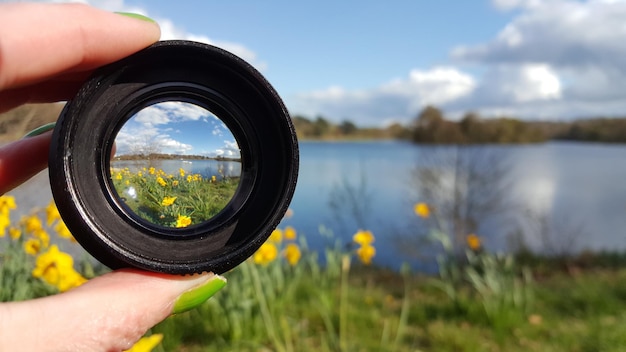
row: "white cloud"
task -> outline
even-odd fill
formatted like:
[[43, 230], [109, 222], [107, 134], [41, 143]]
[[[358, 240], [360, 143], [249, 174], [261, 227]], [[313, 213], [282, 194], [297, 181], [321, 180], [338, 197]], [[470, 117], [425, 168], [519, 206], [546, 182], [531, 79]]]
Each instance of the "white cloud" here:
[[529, 8], [537, 6], [541, 4], [542, 0], [492, 0], [493, 5], [500, 10], [505, 11], [512, 10], [518, 8]]
[[372, 89], [349, 91], [341, 87], [336, 86], [323, 90], [310, 92], [296, 96], [291, 105], [292, 112], [308, 115], [322, 115], [331, 119], [357, 119], [360, 124], [378, 125], [393, 121], [403, 121], [415, 115], [422, 106], [429, 104], [441, 105], [460, 98], [471, 93], [475, 86], [474, 79], [469, 75], [451, 67], [437, 67], [430, 70], [412, 70], [407, 77], [393, 80]]
[[[457, 101], [457, 108], [472, 108], [483, 111], [507, 110], [510, 114], [525, 117], [539, 117], [562, 118], [603, 115], [623, 115], [626, 98], [622, 95], [626, 88], [626, 47], [623, 43], [626, 36], [626, 1], [604, 0], [574, 1], [557, 0], [549, 1], [492, 1], [497, 8], [518, 7], [522, 10], [493, 40], [482, 44], [456, 47], [452, 52], [453, 59], [466, 64], [473, 64], [487, 71], [473, 100], [466, 100], [464, 106]], [[484, 92], [491, 92], [491, 99], [487, 102]]]

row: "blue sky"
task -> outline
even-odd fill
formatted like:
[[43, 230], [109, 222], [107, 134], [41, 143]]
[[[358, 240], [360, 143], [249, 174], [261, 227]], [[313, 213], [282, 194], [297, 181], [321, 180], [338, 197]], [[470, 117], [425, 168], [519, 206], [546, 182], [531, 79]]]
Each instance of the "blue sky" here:
[[457, 119], [470, 110], [487, 117], [507, 115], [527, 119], [569, 119], [583, 117], [626, 115], [626, 0], [545, 0], [423, 1], [338, 1], [320, 0], [312, 2], [243, 0], [239, 1], [88, 0], [91, 5], [109, 10], [138, 12], [155, 19], [161, 25], [164, 39], [188, 39], [207, 42], [231, 51], [250, 62], [263, 73], [279, 92], [291, 113], [312, 117], [320, 115], [334, 121], [349, 119], [360, 125], [380, 126], [394, 122], [408, 123], [428, 103], [440, 107], [449, 118]]

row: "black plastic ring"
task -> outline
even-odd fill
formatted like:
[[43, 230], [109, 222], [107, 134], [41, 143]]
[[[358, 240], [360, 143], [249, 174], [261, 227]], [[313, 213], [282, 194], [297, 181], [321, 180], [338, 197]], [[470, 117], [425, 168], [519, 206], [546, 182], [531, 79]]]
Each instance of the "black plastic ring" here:
[[[238, 265], [256, 251], [279, 223], [287, 209], [294, 192], [298, 173], [298, 147], [295, 132], [287, 110], [276, 92], [257, 70], [241, 59], [226, 51], [206, 44], [186, 41], [163, 41], [122, 60], [97, 70], [65, 107], [60, 116], [53, 134], [49, 160], [49, 173], [53, 196], [62, 218], [79, 243], [99, 261], [111, 268], [134, 267], [152, 271], [181, 274], [205, 272], [223, 273]], [[194, 103], [216, 113], [232, 132], [241, 150], [242, 168], [239, 186], [233, 198], [225, 209], [205, 223], [180, 229], [159, 227], [143, 221], [123, 205], [111, 183], [110, 164], [111, 151], [116, 134], [133, 113], [151, 104], [172, 100]]]

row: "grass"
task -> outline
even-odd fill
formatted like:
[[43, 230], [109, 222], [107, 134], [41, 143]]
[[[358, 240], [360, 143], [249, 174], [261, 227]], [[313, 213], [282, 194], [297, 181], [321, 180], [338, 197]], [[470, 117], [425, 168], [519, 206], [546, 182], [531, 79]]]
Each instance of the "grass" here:
[[[411, 273], [405, 268], [399, 272], [362, 264], [355, 247], [337, 242], [322, 251], [308, 250], [304, 236], [288, 235], [286, 230], [272, 235], [269, 242], [277, 250], [262, 260], [254, 256], [224, 276], [229, 280], [227, 287], [197, 309], [170, 317], [152, 329], [151, 333], [164, 334], [163, 342], [155, 351], [351, 351], [621, 351], [626, 349], [626, 264], [626, 254], [604, 253], [584, 254], [584, 259], [571, 257], [566, 270], [554, 264], [557, 259], [525, 255], [516, 260], [495, 257], [480, 251], [468, 252], [470, 267], [459, 267], [458, 280], [453, 283], [454, 295], [443, 289], [448, 283], [444, 276], [435, 277]], [[0, 242], [0, 301], [26, 300], [59, 292], [59, 286], [44, 275], [38, 279], [31, 275], [38, 259], [54, 243], [76, 246], [64, 232], [54, 208], [49, 206], [7, 226]], [[94, 276], [94, 269], [87, 260], [75, 259], [74, 268], [87, 279]], [[520, 286], [531, 295], [519, 305], [512, 293]], [[37, 253], [26, 253], [25, 243], [34, 239], [42, 240]], [[301, 255], [295, 260], [285, 254], [291, 244], [297, 244]], [[534, 279], [524, 281], [520, 263], [532, 271]], [[9, 206], [0, 199], [0, 216], [9, 218]], [[11, 228], [21, 230], [21, 236], [8, 236]], [[42, 217], [41, 224], [35, 226], [34, 217]], [[497, 298], [502, 300], [496, 305], [487, 303]], [[59, 235], [47, 237], [41, 230]]]
[[175, 175], [165, 173], [164, 171], [153, 167], [145, 167], [139, 170], [131, 172], [128, 168], [111, 170], [112, 177], [114, 186], [120, 197], [133, 212], [151, 223], [167, 227], [183, 227], [204, 222], [216, 215], [225, 208], [236, 192], [239, 182], [239, 178], [226, 177], [222, 176], [204, 179], [198, 174], [188, 174], [182, 169]]

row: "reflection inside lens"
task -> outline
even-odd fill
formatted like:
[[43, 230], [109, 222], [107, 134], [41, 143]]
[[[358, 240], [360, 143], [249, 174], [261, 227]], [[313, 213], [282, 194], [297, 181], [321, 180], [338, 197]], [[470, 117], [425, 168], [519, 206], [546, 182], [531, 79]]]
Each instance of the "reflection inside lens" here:
[[241, 153], [235, 138], [222, 120], [207, 109], [187, 102], [167, 101], [148, 106], [131, 116], [115, 137], [115, 153], [111, 161], [111, 180], [119, 198], [138, 216], [153, 224], [165, 227], [179, 228], [199, 224], [212, 218], [226, 207], [237, 189], [241, 173]]

